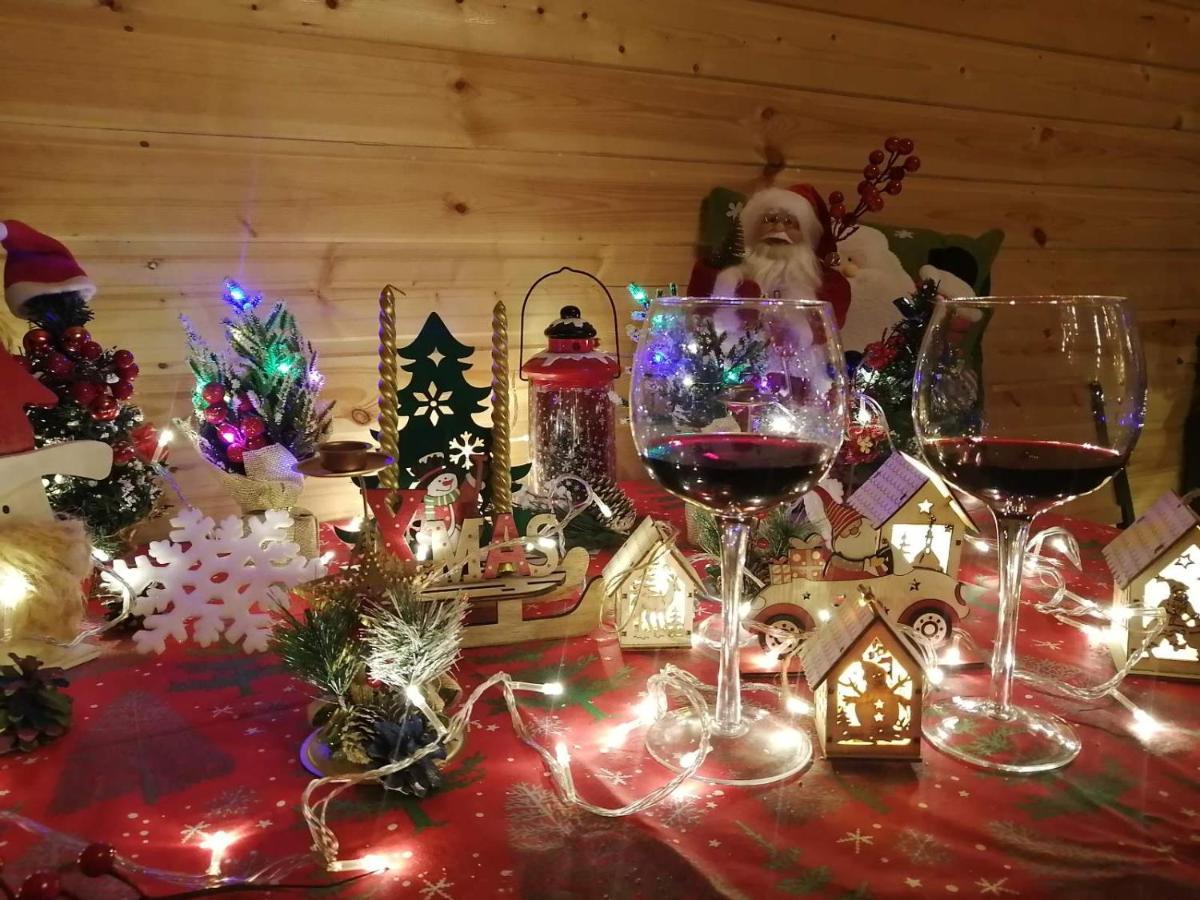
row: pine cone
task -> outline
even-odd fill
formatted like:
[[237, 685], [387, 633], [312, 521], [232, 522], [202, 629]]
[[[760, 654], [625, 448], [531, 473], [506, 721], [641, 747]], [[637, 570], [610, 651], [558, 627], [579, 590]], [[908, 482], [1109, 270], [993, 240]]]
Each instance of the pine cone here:
[[62, 735], [70, 725], [72, 700], [58, 689], [69, 684], [59, 668], [43, 668], [42, 662], [33, 656], [19, 657], [15, 654], [9, 654], [15, 665], [0, 667], [0, 754], [11, 752], [30, 752]]
[[[379, 767], [404, 759], [423, 747], [438, 741], [438, 737], [422, 714], [413, 712], [398, 723], [381, 719], [375, 723], [375, 737], [367, 751], [373, 766]], [[435, 761], [447, 758], [445, 746], [439, 746], [434, 752], [411, 765], [387, 776], [382, 780], [386, 789], [422, 798], [442, 785], [442, 774]]]

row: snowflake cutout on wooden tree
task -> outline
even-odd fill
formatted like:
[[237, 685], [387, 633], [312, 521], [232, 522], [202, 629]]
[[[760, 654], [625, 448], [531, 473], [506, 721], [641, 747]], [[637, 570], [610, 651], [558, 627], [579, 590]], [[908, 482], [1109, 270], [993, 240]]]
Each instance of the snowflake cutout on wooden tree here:
[[453, 393], [449, 390], [440, 390], [437, 385], [430, 385], [426, 391], [418, 391], [413, 394], [417, 402], [416, 416], [428, 416], [432, 424], [436, 426], [440, 418], [454, 412], [449, 402]]
[[148, 556], [139, 555], [132, 566], [118, 560], [112, 564], [117, 575], [129, 583], [136, 595], [131, 612], [144, 617], [144, 627], [132, 636], [140, 652], [164, 652], [168, 637], [185, 644], [190, 638], [205, 647], [222, 637], [231, 644], [241, 642], [245, 653], [266, 651], [271, 631], [271, 610], [275, 605], [273, 588], [288, 588], [323, 575], [324, 567], [319, 560], [309, 560], [299, 555], [299, 546], [287, 538], [294, 521], [286, 511], [272, 510], [244, 521], [233, 515], [218, 525], [191, 506], [179, 512], [171, 521], [170, 540], [151, 542]]

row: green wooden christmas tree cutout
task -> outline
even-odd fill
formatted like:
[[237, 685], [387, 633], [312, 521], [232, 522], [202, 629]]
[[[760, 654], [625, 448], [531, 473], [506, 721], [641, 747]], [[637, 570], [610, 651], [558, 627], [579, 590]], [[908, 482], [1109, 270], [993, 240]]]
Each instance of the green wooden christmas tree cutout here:
[[[411, 343], [397, 349], [397, 356], [406, 361], [400, 367], [411, 376], [408, 383], [397, 390], [397, 409], [402, 422], [398, 431], [398, 466], [401, 488], [423, 487], [423, 479], [436, 470], [447, 469], [458, 475], [460, 485], [468, 475], [474, 474], [473, 456], [490, 451], [491, 427], [477, 422], [480, 415], [486, 422], [490, 413], [484, 402], [490, 394], [490, 386], [476, 387], [466, 379], [475, 349], [456, 339], [440, 316], [435, 312], [429, 314], [420, 331]], [[514, 493], [530, 466], [513, 466]], [[368, 486], [377, 486], [377, 479], [370, 479]]]

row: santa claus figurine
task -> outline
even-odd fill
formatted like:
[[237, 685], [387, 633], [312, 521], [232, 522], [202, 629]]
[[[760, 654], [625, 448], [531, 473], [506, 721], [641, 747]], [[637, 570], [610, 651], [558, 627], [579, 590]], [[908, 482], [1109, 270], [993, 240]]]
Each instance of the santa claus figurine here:
[[694, 268], [688, 290], [689, 295], [750, 298], [768, 297], [824, 300], [833, 306], [838, 326], [843, 325], [850, 302], [850, 289], [845, 277], [831, 265], [836, 256], [836, 244], [826, 203], [815, 188], [807, 184], [797, 184], [789, 188], [771, 187], [760, 190], [749, 197], [739, 214], [746, 253], [741, 262], [715, 273], [700, 260]]

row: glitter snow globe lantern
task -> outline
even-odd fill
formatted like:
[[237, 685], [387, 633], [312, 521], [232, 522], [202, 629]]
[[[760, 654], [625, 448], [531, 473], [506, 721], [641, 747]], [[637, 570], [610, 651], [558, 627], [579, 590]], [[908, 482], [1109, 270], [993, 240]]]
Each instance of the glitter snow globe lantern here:
[[595, 488], [616, 478], [615, 417], [613, 385], [620, 372], [619, 358], [600, 349], [596, 329], [582, 317], [576, 306], [563, 306], [559, 317], [545, 329], [549, 346], [524, 363], [521, 374], [530, 382], [529, 394], [532, 476], [535, 490], [542, 493], [558, 476], [573, 475]]

